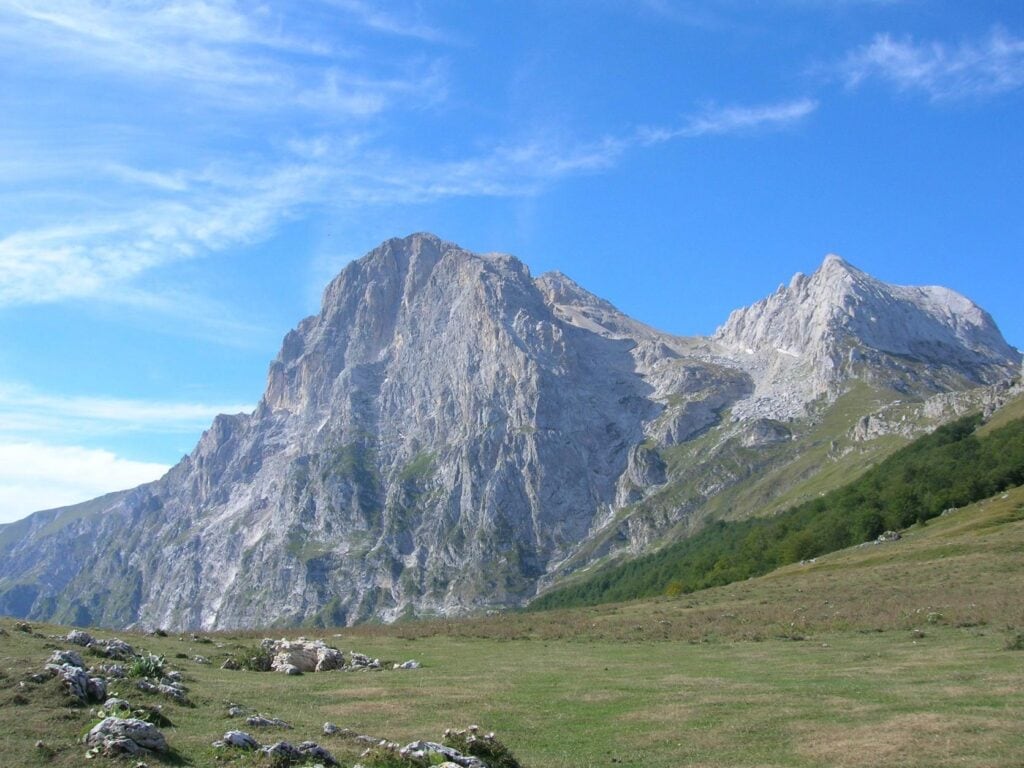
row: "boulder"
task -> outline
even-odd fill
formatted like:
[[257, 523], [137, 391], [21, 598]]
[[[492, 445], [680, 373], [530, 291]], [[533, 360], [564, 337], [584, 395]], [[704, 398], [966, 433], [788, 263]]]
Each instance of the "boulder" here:
[[316, 743], [311, 741], [304, 741], [298, 745], [299, 752], [307, 759], [314, 759], [327, 766], [336, 766], [338, 763], [330, 752]]
[[56, 650], [49, 658], [48, 663], [56, 666], [67, 665], [84, 669], [86, 665], [82, 657], [77, 651], [71, 650]]
[[84, 703], [90, 702], [90, 679], [87, 673], [79, 666], [73, 666], [67, 663], [57, 667], [51, 665], [47, 668], [54, 672], [61, 681], [66, 691], [73, 697]]
[[164, 735], [153, 725], [140, 719], [128, 718], [107, 717], [90, 730], [85, 740], [88, 745], [98, 749], [104, 754], [110, 756], [121, 754], [137, 755], [149, 752], [166, 753], [169, 749]]
[[230, 730], [224, 734], [221, 740], [213, 743], [213, 746], [219, 748], [228, 747], [232, 747], [245, 750], [257, 750], [261, 748], [260, 743], [248, 733], [236, 730]]
[[246, 718], [246, 724], [251, 727], [265, 728], [269, 727], [284, 728], [289, 729], [293, 727], [286, 722], [277, 718], [271, 718], [261, 715], [254, 715]]
[[454, 763], [462, 768], [487, 768], [486, 764], [478, 758], [471, 756], [464, 755], [456, 749], [434, 742], [420, 740], [409, 744], [400, 750], [400, 756], [417, 760], [430, 760], [432, 755], [439, 755], [447, 762]]
[[114, 638], [101, 643], [106, 650], [106, 655], [110, 658], [118, 660], [129, 660], [135, 656], [134, 648], [126, 642], [117, 638]]
[[295, 674], [289, 670], [293, 667], [302, 672], [314, 672], [332, 670], [343, 666], [344, 662], [343, 655], [338, 649], [328, 646], [321, 640], [308, 640], [303, 637], [293, 641], [283, 640], [275, 641], [270, 649], [274, 656], [270, 666], [272, 670]]
[[128, 701], [117, 697], [111, 697], [106, 700], [103, 705], [103, 709], [107, 712], [120, 711], [129, 711], [131, 708]]
[[298, 748], [286, 741], [282, 741], [271, 745], [262, 747], [260, 751], [276, 761], [287, 763], [304, 761], [305, 755]]
[[67, 642], [85, 647], [88, 647], [96, 642], [92, 635], [82, 630], [72, 630], [65, 638]]

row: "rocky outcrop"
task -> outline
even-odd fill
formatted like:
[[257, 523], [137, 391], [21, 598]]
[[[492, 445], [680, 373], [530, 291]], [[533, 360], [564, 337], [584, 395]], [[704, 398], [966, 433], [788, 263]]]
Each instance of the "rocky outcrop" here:
[[[451, 615], [524, 604], [546, 580], [622, 548], [635, 551], [677, 527], [710, 495], [749, 477], [760, 458], [790, 440], [790, 424], [859, 379], [917, 400], [1020, 374], [1020, 355], [1005, 343], [986, 314], [952, 290], [887, 286], [832, 256], [810, 277], [799, 276], [772, 296], [732, 315], [713, 338], [680, 338], [638, 323], [557, 272], [535, 278], [511, 255], [476, 255], [428, 234], [390, 240], [343, 270], [325, 289], [321, 310], [288, 333], [268, 373], [265, 393], [254, 413], [218, 416], [192, 452], [159, 481], [69, 508], [47, 511], [0, 529], [0, 612], [85, 625], [218, 628], [306, 622], [335, 625], [416, 615]], [[699, 467], [716, 451], [684, 451], [718, 428], [728, 428], [750, 458], [702, 474]], [[623, 521], [620, 516], [670, 485], [684, 453], [695, 478], [670, 508]], [[300, 672], [313, 661], [296, 651], [280, 667]]]
[[282, 640], [275, 642], [272, 647], [274, 655], [271, 664], [271, 669], [280, 672], [288, 672], [293, 668], [301, 672], [320, 672], [338, 669], [344, 665], [343, 654], [338, 649], [327, 646], [323, 641], [311, 641], [301, 638], [294, 641]]
[[107, 756], [127, 755], [136, 756], [152, 753], [165, 753], [169, 750], [166, 739], [160, 730], [146, 721], [134, 718], [107, 717], [91, 729], [85, 739], [86, 743], [93, 748], [87, 756], [98, 753]]

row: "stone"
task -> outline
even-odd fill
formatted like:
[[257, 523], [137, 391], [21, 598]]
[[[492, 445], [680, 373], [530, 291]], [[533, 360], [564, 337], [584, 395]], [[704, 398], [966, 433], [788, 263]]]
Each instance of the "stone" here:
[[201, 655], [197, 655], [192, 658], [194, 663], [202, 665], [210, 665], [211, 661], [207, 658]]
[[89, 677], [87, 683], [87, 701], [105, 701], [107, 698], [107, 684], [105, 679], [101, 677]]
[[106, 650], [106, 655], [110, 658], [123, 661], [132, 659], [135, 654], [134, 648], [126, 642], [117, 638], [113, 638], [102, 643]]
[[311, 741], [303, 741], [298, 746], [299, 752], [307, 759], [312, 759], [320, 761], [325, 765], [331, 766], [338, 765], [338, 763], [330, 752], [316, 743]]
[[271, 670], [293, 674], [293, 668], [303, 672], [318, 672], [339, 669], [344, 663], [343, 655], [338, 649], [328, 646], [321, 640], [310, 640], [301, 638], [292, 641], [284, 640], [275, 641], [269, 649], [274, 655], [271, 665]]
[[127, 700], [115, 697], [111, 697], [106, 700], [103, 705], [103, 709], [107, 712], [124, 711], [130, 711], [131, 707]]
[[268, 728], [279, 728], [292, 729], [291, 725], [281, 719], [268, 717], [261, 715], [253, 715], [246, 718], [246, 724], [251, 727]]
[[164, 753], [168, 752], [168, 745], [164, 736], [153, 724], [134, 718], [107, 717], [90, 730], [85, 740], [88, 745], [100, 748], [104, 754], [111, 756], [119, 754], [139, 755], [149, 752]]
[[212, 743], [214, 747], [231, 747], [246, 750], [257, 750], [261, 748], [261, 744], [256, 739], [246, 732], [235, 730], [230, 730], [225, 733], [220, 741]]
[[896, 531], [889, 530], [884, 532], [877, 537], [877, 542], [892, 542], [900, 540], [902, 538], [900, 533]]
[[260, 751], [273, 759], [285, 762], [298, 762], [305, 759], [305, 755], [296, 747], [286, 741], [281, 741], [268, 746], [262, 747]]
[[399, 754], [404, 757], [408, 757], [415, 760], [430, 759], [429, 755], [440, 755], [448, 762], [454, 763], [462, 768], [489, 768], [482, 760], [473, 756], [468, 756], [451, 747], [435, 742], [420, 740], [409, 744], [402, 748]]
[[419, 669], [421, 665], [418, 661], [414, 660], [409, 660], [399, 664], [395, 664], [395, 669], [406, 670], [410, 670]]
[[339, 731], [339, 727], [331, 722], [325, 722], [322, 728], [323, 733], [326, 735], [336, 735]]
[[229, 707], [228, 712], [228, 716], [233, 718], [236, 717], [242, 717], [246, 715], [246, 709], [240, 706], [234, 705]]
[[76, 629], [69, 632], [65, 639], [67, 642], [85, 647], [89, 646], [96, 642], [92, 635], [85, 631]]
[[109, 679], [122, 679], [127, 676], [127, 672], [123, 665], [117, 664], [103, 664], [98, 667], [99, 672]]
[[84, 668], [86, 665], [82, 657], [77, 651], [69, 650], [58, 650], [53, 652], [49, 658], [48, 663], [59, 666], [62, 665], [69, 665], [75, 667]]
[[79, 701], [87, 704], [90, 700], [90, 677], [81, 667], [64, 664], [58, 667], [52, 665], [48, 667], [61, 681], [66, 692]]
[[221, 665], [221, 669], [228, 670], [236, 671], [241, 669], [241, 666], [238, 661], [233, 658], [229, 658]]

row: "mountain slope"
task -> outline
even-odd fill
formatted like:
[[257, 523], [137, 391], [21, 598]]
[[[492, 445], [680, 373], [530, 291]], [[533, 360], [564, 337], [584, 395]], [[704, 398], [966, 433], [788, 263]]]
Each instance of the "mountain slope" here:
[[[343, 624], [408, 615], [457, 614], [526, 603], [545, 585], [584, 565], [688, 532], [711, 500], [797, 460], [811, 444], [799, 436], [827, 422], [828, 405], [859, 380], [897, 386], [854, 414], [858, 420], [900, 398], [914, 400], [979, 383], [993, 384], [1019, 373], [1020, 355], [1005, 344], [986, 316], [951, 292], [898, 290], [828, 261], [807, 285], [857, 284], [866, 299], [846, 305], [851, 290], [835, 294], [850, 321], [837, 309], [823, 322], [804, 321], [801, 301], [779, 294], [732, 318], [713, 339], [668, 336], [633, 320], [556, 272], [533, 279], [524, 265], [506, 254], [476, 255], [428, 234], [388, 241], [348, 267], [325, 289], [322, 310], [287, 335], [268, 375], [266, 392], [254, 413], [217, 417], [194, 451], [157, 482], [0, 529], [0, 612], [86, 624], [213, 628], [312, 622]], [[776, 363], [780, 344], [813, 367], [839, 347], [856, 365], [832, 367], [829, 380], [793, 398], [773, 390], [792, 370]], [[881, 335], [858, 337], [865, 311], [894, 326], [910, 322], [921, 331], [900, 351]], [[797, 415], [788, 423], [760, 415], [765, 404]], [[958, 394], [940, 420], [950, 418], [977, 396]], [[676, 498], [697, 476], [699, 492]], [[937, 361], [928, 356], [945, 345], [955, 348]], [[802, 347], [788, 338], [796, 321]], [[737, 464], [733, 444], [746, 452]], [[872, 437], [890, 423], [880, 419]]]
[[885, 531], [900, 529], [1024, 484], [1024, 419], [1017, 419], [983, 436], [976, 433], [981, 417], [976, 414], [946, 425], [902, 448], [855, 481], [822, 496], [769, 518], [757, 518], [709, 526], [695, 536], [628, 563], [599, 571], [574, 585], [545, 594], [531, 605], [538, 609], [591, 605], [666, 594], [679, 594], [747, 579], [783, 566], [875, 539]]

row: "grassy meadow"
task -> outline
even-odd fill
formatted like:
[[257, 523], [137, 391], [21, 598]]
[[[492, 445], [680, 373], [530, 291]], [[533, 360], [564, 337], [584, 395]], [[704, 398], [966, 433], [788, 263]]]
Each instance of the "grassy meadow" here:
[[[740, 583], [672, 598], [564, 611], [507, 614], [463, 621], [412, 622], [391, 627], [292, 631], [395, 662], [415, 658], [425, 664], [421, 670], [308, 674], [300, 677], [218, 669], [224, 658], [254, 644], [264, 632], [158, 637], [94, 630], [98, 637], [120, 636], [139, 648], [166, 656], [170, 665], [183, 671], [193, 707], [162, 702], [173, 726], [164, 729], [173, 754], [147, 758], [149, 766], [260, 766], [257, 758], [214, 750], [209, 744], [230, 728], [248, 730], [262, 742], [316, 740], [348, 767], [358, 762], [362, 747], [341, 737], [320, 734], [324, 721], [392, 741], [438, 740], [445, 728], [475, 724], [497, 733], [526, 767], [613, 766], [1021, 766], [1024, 749], [1024, 662], [1024, 600], [1024, 490], [1018, 489], [907, 530], [901, 541], [853, 548]], [[24, 682], [62, 642], [51, 638], [68, 629], [37, 624], [31, 634], [17, 630], [14, 620], [2, 619], [0, 639], [0, 751], [3, 766], [79, 766], [85, 762], [80, 736], [97, 720], [88, 707], [72, 706], [55, 681]], [[227, 715], [229, 703], [291, 722], [292, 731], [258, 731]], [[135, 705], [163, 701], [124, 682], [111, 687]], [[211, 666], [192, 661], [197, 653], [210, 658]]]

